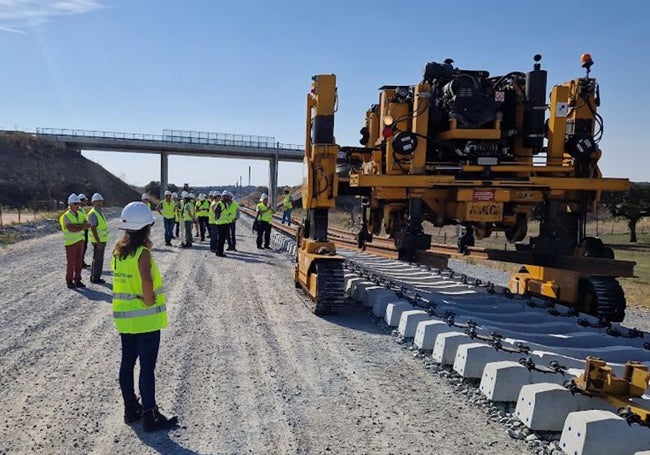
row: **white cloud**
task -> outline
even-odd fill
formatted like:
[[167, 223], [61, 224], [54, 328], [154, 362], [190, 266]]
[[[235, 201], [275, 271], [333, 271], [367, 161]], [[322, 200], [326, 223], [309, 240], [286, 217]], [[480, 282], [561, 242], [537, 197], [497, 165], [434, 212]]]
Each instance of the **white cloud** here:
[[99, 0], [0, 0], [0, 31], [16, 33], [25, 33], [19, 29], [26, 25], [34, 25], [41, 24], [48, 21], [57, 16], [88, 13], [103, 8]]

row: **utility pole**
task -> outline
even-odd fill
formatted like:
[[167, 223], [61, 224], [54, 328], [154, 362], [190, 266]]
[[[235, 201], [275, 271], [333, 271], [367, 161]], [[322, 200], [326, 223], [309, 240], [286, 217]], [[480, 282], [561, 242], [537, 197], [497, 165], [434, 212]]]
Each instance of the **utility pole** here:
[[248, 185], [250, 188], [251, 184], [251, 168], [249, 165], [248, 170]]

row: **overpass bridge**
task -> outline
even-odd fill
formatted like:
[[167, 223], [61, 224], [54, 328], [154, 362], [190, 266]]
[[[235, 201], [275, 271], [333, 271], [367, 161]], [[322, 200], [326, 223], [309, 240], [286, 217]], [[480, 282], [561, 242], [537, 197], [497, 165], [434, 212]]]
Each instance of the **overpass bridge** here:
[[72, 148], [83, 150], [160, 154], [160, 171], [161, 193], [168, 187], [168, 157], [172, 155], [267, 160], [269, 164], [269, 195], [274, 201], [277, 194], [278, 166], [280, 161], [295, 162], [302, 162], [305, 153], [304, 146], [277, 142], [274, 137], [165, 129], [161, 135], [90, 130], [41, 128], [37, 128], [35, 132], [25, 132], [61, 143]]

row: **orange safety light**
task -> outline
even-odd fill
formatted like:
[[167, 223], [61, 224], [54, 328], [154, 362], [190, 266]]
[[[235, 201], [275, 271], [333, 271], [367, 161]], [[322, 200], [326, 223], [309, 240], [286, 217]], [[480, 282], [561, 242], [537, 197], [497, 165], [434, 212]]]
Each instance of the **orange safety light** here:
[[590, 54], [588, 53], [584, 53], [581, 57], [581, 67], [589, 69], [593, 64], [594, 63]]

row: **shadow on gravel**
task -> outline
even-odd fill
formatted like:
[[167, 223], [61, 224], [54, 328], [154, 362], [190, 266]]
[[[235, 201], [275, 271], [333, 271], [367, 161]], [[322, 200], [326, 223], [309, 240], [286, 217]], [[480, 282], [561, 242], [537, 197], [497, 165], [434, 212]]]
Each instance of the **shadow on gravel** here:
[[226, 259], [233, 259], [244, 262], [249, 263], [267, 263], [263, 258], [258, 255], [253, 255], [231, 252], [227, 252], [227, 256]]
[[362, 307], [352, 300], [344, 304], [342, 309], [338, 314], [321, 316], [320, 318], [332, 324], [351, 329], [376, 334], [386, 334], [376, 322], [377, 319], [373, 315], [368, 313], [368, 309]]
[[169, 432], [178, 431], [178, 428], [167, 431], [160, 431], [153, 433], [144, 432], [140, 425], [137, 425], [132, 428], [140, 440], [146, 445], [150, 447], [158, 453], [168, 455], [166, 454], [183, 455], [200, 455], [199, 453], [187, 448], [183, 447], [169, 437]]
[[81, 294], [90, 300], [95, 301], [103, 301], [108, 303], [112, 303], [112, 292], [108, 292], [108, 293], [93, 289], [89, 288], [86, 288], [82, 291], [77, 291]]

